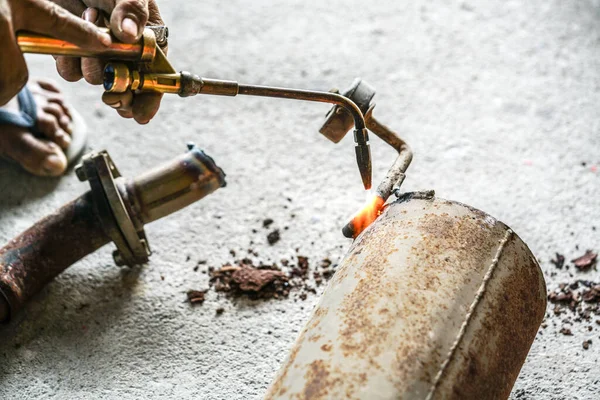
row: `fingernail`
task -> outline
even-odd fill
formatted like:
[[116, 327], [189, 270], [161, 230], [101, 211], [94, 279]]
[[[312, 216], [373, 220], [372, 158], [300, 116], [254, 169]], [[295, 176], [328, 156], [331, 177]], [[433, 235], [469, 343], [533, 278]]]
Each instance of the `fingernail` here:
[[94, 23], [97, 21], [99, 14], [97, 9], [93, 8], [87, 8], [83, 13], [82, 18], [87, 21], [90, 22]]
[[103, 32], [99, 32], [99, 37], [101, 42], [104, 46], [108, 47], [112, 44], [112, 40], [110, 35], [107, 33]]
[[122, 22], [121, 23], [121, 31], [133, 37], [137, 37], [138, 33], [138, 27], [134, 20], [130, 18], [124, 18]]
[[109, 106], [115, 109], [119, 109], [122, 105], [122, 102], [120, 101], [118, 102], [113, 104], [109, 104]]
[[45, 172], [50, 175], [54, 175], [59, 174], [63, 172], [65, 167], [65, 160], [56, 154], [51, 154], [43, 161], [42, 167]]

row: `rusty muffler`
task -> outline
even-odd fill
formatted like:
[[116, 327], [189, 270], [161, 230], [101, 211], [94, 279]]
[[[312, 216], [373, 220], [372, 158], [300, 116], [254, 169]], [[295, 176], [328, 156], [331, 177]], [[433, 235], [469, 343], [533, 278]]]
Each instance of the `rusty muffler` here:
[[544, 316], [546, 305], [545, 281], [537, 261], [523, 241], [508, 227], [485, 213], [462, 204], [437, 198], [431, 193], [406, 194], [385, 207], [380, 217], [356, 239], [328, 286], [269, 389], [266, 399], [504, 399], [508, 397]]
[[[546, 288], [542, 272], [535, 258], [522, 240], [507, 226], [484, 213], [460, 203], [435, 198], [433, 191], [401, 194], [400, 189], [413, 156], [411, 149], [398, 135], [372, 117], [375, 89], [358, 78], [343, 94], [355, 102], [365, 115], [366, 127], [398, 151], [397, 158], [371, 199], [343, 228], [344, 235], [355, 240], [269, 388], [265, 399], [504, 399], [508, 397], [544, 316], [546, 308]], [[320, 132], [336, 143], [351, 129], [352, 120], [342, 109], [333, 108]], [[395, 200], [385, 204], [394, 193]]]
[[144, 225], [170, 214], [191, 204], [225, 185], [225, 174], [202, 150], [190, 144], [186, 153], [132, 180], [127, 180], [122, 177], [106, 151], [89, 154], [75, 170], [80, 180], [89, 182], [91, 190], [39, 221], [0, 250], [0, 322], [6, 322], [22, 308], [25, 302], [38, 292], [50, 281], [75, 262], [112, 241], [117, 246], [113, 254], [116, 265], [134, 265], [146, 263], [151, 253], [144, 231]]

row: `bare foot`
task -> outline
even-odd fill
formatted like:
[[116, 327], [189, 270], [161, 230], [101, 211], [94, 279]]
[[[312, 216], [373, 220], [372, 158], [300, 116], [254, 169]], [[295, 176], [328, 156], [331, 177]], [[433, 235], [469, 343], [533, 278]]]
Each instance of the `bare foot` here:
[[[32, 79], [27, 85], [33, 96], [37, 107], [37, 120], [36, 124], [37, 130], [43, 134], [45, 138], [37, 138], [25, 128], [4, 124], [0, 124], [0, 157], [8, 158], [17, 162], [27, 171], [37, 176], [61, 176], [68, 166], [67, 159], [63, 150], [67, 149], [71, 142], [72, 122], [72, 116], [58, 87], [51, 81], [43, 79]], [[1, 108], [19, 113], [19, 104], [16, 97]]]

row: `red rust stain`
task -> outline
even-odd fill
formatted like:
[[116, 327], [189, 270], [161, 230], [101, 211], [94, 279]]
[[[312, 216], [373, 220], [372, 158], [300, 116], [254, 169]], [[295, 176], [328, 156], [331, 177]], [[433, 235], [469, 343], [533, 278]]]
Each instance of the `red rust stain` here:
[[322, 337], [322, 335], [318, 334], [314, 334], [316, 335], [311, 335], [308, 339], [309, 342], [315, 342], [319, 341]]
[[[339, 348], [345, 357], [352, 359], [361, 359], [372, 368], [381, 370], [401, 390], [406, 390], [406, 381], [417, 379], [432, 382], [446, 352], [435, 348], [438, 340], [431, 336], [431, 320], [438, 317], [428, 314], [430, 309], [450, 315], [464, 313], [464, 305], [453, 304], [451, 309], [444, 305], [438, 306], [441, 287], [448, 297], [454, 296], [468, 284], [465, 280], [470, 279], [478, 272], [482, 279], [488, 262], [493, 256], [499, 231], [481, 218], [474, 218], [471, 214], [455, 217], [445, 213], [426, 213], [419, 217], [388, 211], [355, 243], [355, 251], [362, 251], [361, 258], [353, 259], [351, 255], [347, 261], [361, 267], [353, 273], [358, 283], [352, 293], [346, 295], [338, 312], [343, 322], [339, 337]], [[414, 246], [403, 270], [409, 284], [388, 276], [389, 256], [397, 251], [396, 242], [399, 238], [410, 236], [401, 233], [416, 229], [418, 242]], [[383, 352], [389, 351], [390, 342], [399, 342], [393, 371], [379, 365], [378, 358]], [[411, 321], [410, 337], [403, 337], [404, 333], [393, 330], [399, 320]], [[388, 299], [391, 304], [382, 311], [382, 299]], [[421, 368], [410, 368], [406, 365], [421, 365]], [[416, 370], [421, 376], [413, 376]], [[488, 217], [480, 212], [477, 216]], [[402, 300], [394, 302], [400, 295]], [[444, 346], [450, 346], [450, 340]], [[445, 277], [443, 282], [440, 273]]]
[[314, 330], [321, 322], [322, 320], [327, 314], [329, 310], [325, 308], [318, 308], [315, 312], [311, 323], [309, 327], [310, 330]]
[[330, 344], [324, 344], [321, 346], [321, 350], [325, 352], [329, 352], [331, 351], [333, 346]]
[[306, 383], [302, 393], [295, 397], [302, 400], [315, 400], [327, 398], [330, 390], [341, 383], [342, 383], [342, 379], [339, 377], [332, 377], [331, 368], [327, 362], [323, 360], [314, 360], [307, 368], [307, 370], [304, 376]]

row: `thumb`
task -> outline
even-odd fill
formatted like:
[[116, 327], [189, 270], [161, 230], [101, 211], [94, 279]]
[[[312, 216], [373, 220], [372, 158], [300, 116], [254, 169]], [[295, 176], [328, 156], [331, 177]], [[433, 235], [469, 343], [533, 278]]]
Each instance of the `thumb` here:
[[116, 0], [115, 7], [111, 13], [110, 24], [112, 33], [121, 41], [125, 43], [135, 43], [140, 39], [149, 17], [148, 0]]

